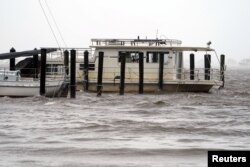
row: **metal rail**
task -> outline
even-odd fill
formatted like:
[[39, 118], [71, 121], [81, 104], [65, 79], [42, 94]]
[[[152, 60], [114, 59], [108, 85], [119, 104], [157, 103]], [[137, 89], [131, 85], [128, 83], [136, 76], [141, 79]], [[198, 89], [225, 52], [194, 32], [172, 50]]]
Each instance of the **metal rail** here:
[[91, 39], [92, 45], [93, 46], [114, 46], [112, 45], [119, 46], [167, 46], [165, 45], [174, 46], [178, 46], [182, 44], [182, 42], [181, 40], [173, 39], [141, 39], [137, 38], [139, 39]]

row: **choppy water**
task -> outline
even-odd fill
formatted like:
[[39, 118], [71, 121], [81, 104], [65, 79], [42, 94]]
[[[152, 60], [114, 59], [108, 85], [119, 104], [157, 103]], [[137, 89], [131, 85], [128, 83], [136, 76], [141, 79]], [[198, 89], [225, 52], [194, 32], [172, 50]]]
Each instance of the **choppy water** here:
[[6, 97], [0, 98], [0, 166], [51, 166], [55, 167], [78, 166], [95, 166], [106, 167], [127, 166], [131, 167], [164, 166], [190, 166], [194, 167], [207, 166], [207, 150], [216, 149], [250, 150], [250, 70], [233, 70], [227, 71], [226, 88], [220, 91], [214, 90], [210, 93], [178, 93], [162, 95], [138, 95], [128, 94], [121, 96], [114, 94], [103, 94], [102, 98], [95, 95], [78, 92], [77, 99], [52, 99], [40, 97], [14, 99]]

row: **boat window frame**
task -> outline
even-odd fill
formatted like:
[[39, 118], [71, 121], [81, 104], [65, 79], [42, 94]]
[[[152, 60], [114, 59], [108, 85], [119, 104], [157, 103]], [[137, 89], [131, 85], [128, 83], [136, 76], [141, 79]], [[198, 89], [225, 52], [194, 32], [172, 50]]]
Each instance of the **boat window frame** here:
[[[90, 63], [89, 65], [88, 63], [88, 70], [91, 71], [95, 71], [95, 64], [94, 63]], [[84, 63], [80, 63], [79, 66], [79, 70], [83, 71], [84, 69]]]
[[[165, 63], [163, 64], [168, 64], [169, 59], [170, 51], [161, 51], [163, 52], [159, 51], [147, 51], [146, 54], [146, 63], [155, 64], [155, 63], [159, 63], [159, 57], [160, 53], [163, 53], [164, 55], [164, 61]], [[154, 58], [154, 61], [152, 56], [152, 62], [149, 61], [150, 57], [149, 59], [149, 54], [153, 54]], [[165, 55], [169, 55], [167, 56], [168, 58], [166, 62]], [[154, 54], [156, 54], [156, 58], [155, 55]]]
[[62, 64], [46, 64], [46, 74], [49, 75], [54, 75], [56, 73], [63, 73], [64, 71], [63, 72], [64, 68], [64, 65]]
[[[118, 63], [122, 62], [121, 61], [120, 57], [122, 52], [123, 54], [125, 52], [126, 54], [126, 63], [139, 63], [139, 51], [120, 51], [118, 53]], [[134, 54], [136, 55], [131, 55]]]

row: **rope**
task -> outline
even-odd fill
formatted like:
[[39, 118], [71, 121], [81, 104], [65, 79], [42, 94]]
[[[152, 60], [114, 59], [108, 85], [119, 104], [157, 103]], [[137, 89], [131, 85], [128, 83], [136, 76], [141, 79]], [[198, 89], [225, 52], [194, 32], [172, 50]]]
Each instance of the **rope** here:
[[47, 0], [44, 0], [50, 14], [56, 27], [56, 28], [59, 33], [60, 37], [62, 40], [65, 46], [66, 48], [67, 46], [67, 45], [63, 37], [58, 25], [52, 12], [47, 2]]
[[42, 5], [41, 0], [38, 0], [41, 8], [45, 17], [47, 22], [54, 37], [59, 48], [60, 49], [61, 48], [57, 38], [53, 29], [49, 21], [48, 16], [47, 16], [45, 11]]
[[[216, 56], [219, 63], [220, 65], [220, 61], [216, 51], [214, 51]], [[220, 79], [221, 81], [224, 75], [221, 74], [221, 71], [220, 74]], [[223, 67], [223, 72], [225, 72], [225, 64]]]
[[216, 51], [214, 51], [218, 61], [220, 64], [220, 61]]

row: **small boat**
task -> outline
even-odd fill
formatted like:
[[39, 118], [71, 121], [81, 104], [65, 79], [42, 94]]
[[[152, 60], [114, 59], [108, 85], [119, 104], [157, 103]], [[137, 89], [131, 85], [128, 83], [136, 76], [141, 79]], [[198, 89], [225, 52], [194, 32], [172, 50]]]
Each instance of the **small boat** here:
[[[5, 70], [0, 70], [0, 96], [19, 97], [24, 97], [35, 96], [39, 95], [40, 87], [40, 81], [36, 79], [32, 79], [22, 80], [21, 77], [20, 72], [19, 70], [13, 71], [6, 70], [4, 69]], [[68, 86], [69, 83], [64, 81], [65, 80], [47, 80], [46, 83], [46, 92], [45, 96], [50, 97], [63, 97], [67, 96]]]

